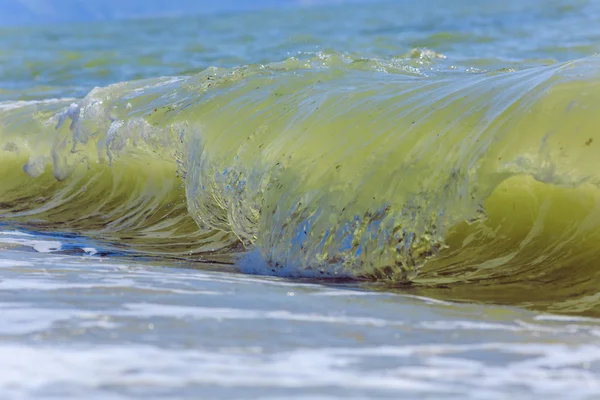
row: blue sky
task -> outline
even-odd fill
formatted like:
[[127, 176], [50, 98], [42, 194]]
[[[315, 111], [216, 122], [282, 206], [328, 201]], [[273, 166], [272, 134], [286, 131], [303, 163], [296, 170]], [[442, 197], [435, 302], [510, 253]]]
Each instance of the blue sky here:
[[218, 12], [303, 5], [307, 6], [319, 3], [338, 3], [345, 0], [0, 0], [0, 25], [10, 25], [33, 24], [76, 21], [87, 21], [167, 15], [202, 14]]

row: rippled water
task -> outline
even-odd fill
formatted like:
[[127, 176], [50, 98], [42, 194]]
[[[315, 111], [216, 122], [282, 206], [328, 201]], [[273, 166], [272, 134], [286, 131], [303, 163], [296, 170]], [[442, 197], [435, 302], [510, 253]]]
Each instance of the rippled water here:
[[594, 1], [518, 2], [375, 2], [185, 17], [27, 27], [0, 28], [0, 330], [0, 397], [29, 397], [374, 398], [596, 398], [599, 394], [600, 247], [598, 136], [600, 95], [600, 5]]
[[93, 256], [97, 249], [60, 237], [25, 236], [22, 232], [4, 232], [0, 235], [2, 279], [0, 283], [0, 308], [2, 316], [0, 354], [1, 359], [0, 392], [3, 398], [41, 397], [118, 398], [137, 396], [156, 398], [477, 398], [536, 397], [555, 398], [594, 398], [600, 390], [600, 327], [595, 319], [538, 314], [513, 308], [450, 303], [407, 294], [380, 293], [362, 290], [353, 284], [331, 286], [221, 272], [214, 265], [212, 271], [181, 268]]

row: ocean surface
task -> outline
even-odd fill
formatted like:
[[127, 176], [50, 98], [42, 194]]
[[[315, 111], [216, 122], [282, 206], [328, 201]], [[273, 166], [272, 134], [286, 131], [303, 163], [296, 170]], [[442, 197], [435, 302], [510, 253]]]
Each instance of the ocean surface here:
[[43, 23], [0, 26], [0, 399], [57, 398], [124, 399], [130, 398], [467, 399], [598, 399], [600, 394], [600, 56], [600, 2], [580, 0], [433, 1], [401, 2], [290, 2], [275, 8], [176, 13], [133, 19], [105, 13], [95, 20]]

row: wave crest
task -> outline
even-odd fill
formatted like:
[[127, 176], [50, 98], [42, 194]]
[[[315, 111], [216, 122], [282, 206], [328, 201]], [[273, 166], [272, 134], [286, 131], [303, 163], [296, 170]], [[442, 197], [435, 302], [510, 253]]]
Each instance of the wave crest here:
[[423, 74], [412, 69], [410, 61], [354, 60], [333, 54], [303, 61], [294, 59], [266, 66], [248, 66], [227, 70], [213, 68], [193, 76], [126, 82], [92, 90], [84, 99], [0, 104], [2, 168], [1, 219], [49, 229], [74, 230], [103, 240], [118, 241], [135, 251], [196, 257], [219, 253], [231, 256], [243, 249], [252, 251], [244, 268], [256, 272], [297, 276], [325, 276], [410, 281], [430, 287], [474, 281], [507, 282], [513, 276], [544, 276], [549, 283], [583, 261], [591, 266], [585, 274], [590, 291], [597, 281], [595, 240], [600, 232], [600, 218], [595, 207], [600, 179], [597, 153], [600, 94], [599, 57], [514, 72], [473, 73], [443, 72]]

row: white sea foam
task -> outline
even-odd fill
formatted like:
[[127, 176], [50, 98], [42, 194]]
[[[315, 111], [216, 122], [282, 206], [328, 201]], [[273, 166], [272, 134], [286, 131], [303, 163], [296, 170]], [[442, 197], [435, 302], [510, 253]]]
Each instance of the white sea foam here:
[[354, 291], [336, 287], [206, 271], [159, 268], [133, 262], [123, 263], [94, 257], [20, 251], [14, 249], [1, 252], [0, 269], [0, 398], [54, 397], [59, 398], [125, 398], [135, 396], [185, 397], [188, 392], [204, 398], [246, 398], [251, 393], [272, 393], [274, 398], [309, 397], [314, 393], [340, 398], [352, 392], [358, 398], [416, 398], [431, 397], [503, 399], [510, 392], [517, 398], [559, 398], [558, 393], [577, 399], [591, 398], [600, 393], [600, 347], [598, 343], [599, 320], [588, 318], [566, 318], [505, 308], [499, 314], [496, 307], [447, 303], [397, 294]]

